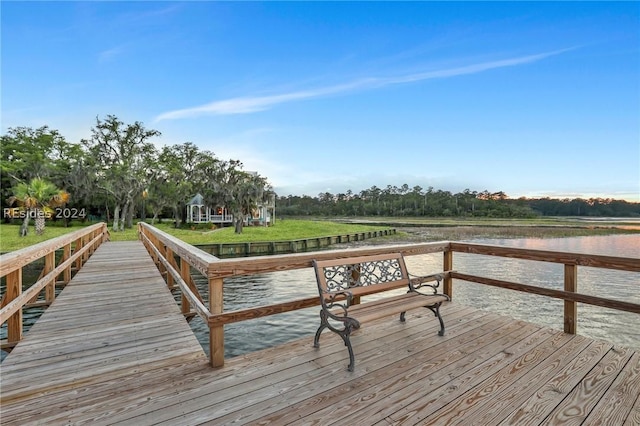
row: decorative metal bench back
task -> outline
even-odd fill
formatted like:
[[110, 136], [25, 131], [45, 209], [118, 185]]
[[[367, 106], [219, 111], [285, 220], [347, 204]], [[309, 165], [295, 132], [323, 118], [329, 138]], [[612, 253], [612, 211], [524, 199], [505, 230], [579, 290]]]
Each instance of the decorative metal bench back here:
[[349, 291], [355, 294], [360, 293], [370, 293], [365, 287], [382, 285], [391, 288], [406, 286], [408, 282], [408, 273], [402, 255], [398, 253], [380, 255], [355, 257], [316, 262], [316, 271], [319, 287], [326, 292], [335, 293], [333, 292]]

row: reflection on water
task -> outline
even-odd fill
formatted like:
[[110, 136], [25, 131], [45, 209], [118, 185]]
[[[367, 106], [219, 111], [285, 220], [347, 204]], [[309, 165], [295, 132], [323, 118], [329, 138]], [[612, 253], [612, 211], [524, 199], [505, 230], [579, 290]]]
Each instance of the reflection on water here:
[[[454, 280], [454, 300], [459, 303], [562, 330], [563, 326], [563, 301], [554, 299]], [[225, 357], [231, 357], [287, 342], [308, 335], [310, 346], [318, 323], [318, 308], [316, 307], [233, 324], [225, 326]], [[315, 279], [312, 269], [307, 269], [225, 279], [224, 311], [277, 303], [317, 295]], [[454, 268], [459, 272], [550, 288], [563, 289], [563, 265], [479, 255], [454, 253]], [[612, 235], [604, 236], [546, 239], [491, 239], [469, 240], [478, 243], [500, 245], [520, 248], [640, 258], [640, 235]], [[640, 349], [640, 317], [636, 314], [578, 304], [578, 333], [592, 338], [610, 341], [623, 346]], [[640, 303], [640, 281], [638, 273], [583, 267], [578, 267], [578, 291], [586, 294], [599, 295], [614, 299]], [[409, 271], [417, 275], [442, 271], [442, 253], [407, 257]], [[206, 351], [208, 347], [208, 328], [197, 316], [191, 325]], [[197, 282], [203, 295], [207, 293], [205, 279]], [[446, 323], [446, 310], [442, 311]]]

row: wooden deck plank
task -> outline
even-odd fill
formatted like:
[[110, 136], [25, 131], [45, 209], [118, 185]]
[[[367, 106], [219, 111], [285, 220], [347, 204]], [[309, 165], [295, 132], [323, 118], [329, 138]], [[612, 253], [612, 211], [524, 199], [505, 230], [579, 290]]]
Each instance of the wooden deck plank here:
[[574, 339], [532, 368], [525, 371], [521, 370], [518, 365], [511, 365], [504, 369], [498, 374], [469, 390], [465, 396], [448, 405], [435, 416], [441, 421], [446, 420], [448, 424], [457, 424], [459, 415], [472, 416], [480, 424], [496, 424], [522, 405], [524, 401], [549, 381], [553, 379], [566, 364], [580, 354], [589, 342], [582, 339]]
[[506, 425], [529, 424], [536, 420], [545, 419], [587, 375], [611, 348], [611, 344], [604, 342], [593, 342], [585, 350], [580, 353], [578, 357], [573, 358], [553, 379], [549, 381], [517, 409], [513, 412], [500, 423]]
[[[216, 402], [228, 410], [228, 401], [238, 400], [246, 407], [247, 399], [245, 394], [249, 391], [242, 384], [250, 385], [251, 389], [271, 388], [275, 377], [279, 377], [279, 381], [290, 379], [299, 385], [298, 376], [291, 372], [303, 365], [303, 371], [299, 374], [322, 374], [322, 371], [310, 363], [317, 357], [311, 345], [311, 337], [305, 341], [298, 342], [290, 352], [277, 351], [281, 354], [277, 356], [265, 356], [261, 353], [249, 354], [230, 360], [223, 370], [219, 370], [220, 374], [215, 384], [211, 384], [211, 378], [208, 373], [197, 382], [191, 383], [191, 389], [180, 390], [168, 395], [164, 398], [158, 397], [152, 402], [142, 407], [135, 401], [110, 401], [108, 406], [101, 407], [101, 409], [109, 409], [123, 403], [128, 403], [134, 411], [110, 417], [112, 421], [123, 421], [133, 415], [139, 415], [135, 419], [136, 424], [152, 423], [157, 424], [166, 414], [170, 417], [176, 416], [170, 412], [184, 411], [185, 407], [179, 405], [183, 400], [193, 404], [192, 399], [202, 395], [199, 401], [206, 407], [210, 406], [212, 402]], [[344, 345], [335, 343], [326, 347], [327, 352], [341, 352], [340, 358], [344, 360]], [[340, 371], [345, 370], [343, 361], [333, 367]], [[234, 367], [234, 362], [243, 361], [239, 371]], [[264, 354], [272, 352], [275, 348], [264, 350]], [[461, 313], [473, 312], [464, 307]], [[421, 324], [413, 322], [414, 327], [420, 327]], [[393, 330], [387, 330], [387, 334], [395, 334]], [[397, 327], [404, 327], [398, 321]], [[153, 413], [161, 409], [163, 413]], [[402, 338], [396, 335], [396, 340]], [[263, 394], [263, 398], [269, 395]]]
[[569, 426], [574, 425], [581, 425], [585, 419], [612, 383], [629, 360], [632, 354], [630, 350], [625, 349], [611, 348], [601, 360], [573, 389], [566, 398], [565, 397], [545, 419], [543, 424], [548, 425], [560, 424]]
[[465, 395], [468, 389], [475, 387], [485, 380], [490, 380], [494, 374], [500, 374], [505, 367], [515, 363], [520, 370], [531, 367], [570, 341], [572, 337], [562, 334], [557, 334], [542, 342], [538, 340], [528, 340], [520, 342], [514, 347], [506, 351], [499, 351], [479, 365], [469, 370], [465, 371], [454, 379], [435, 389], [431, 389], [427, 398], [420, 398], [388, 416], [395, 424], [418, 424], [425, 418], [433, 415], [448, 404]]
[[[249, 410], [234, 410], [230, 414], [215, 420], [223, 423], [251, 421], [268, 413], [283, 410], [300, 415], [302, 407], [296, 401], [307, 401], [315, 398], [318, 394], [322, 394], [321, 400], [327, 400], [335, 387], [339, 387], [341, 380], [335, 381], [336, 377], [351, 378], [350, 383], [354, 381], [360, 383], [364, 381], [373, 379], [377, 381], [382, 379], [379, 375], [374, 373], [374, 369], [380, 374], [380, 369], [374, 366], [364, 371], [350, 373], [346, 371], [345, 350], [341, 342], [336, 341], [332, 345], [342, 349], [342, 360], [326, 363], [326, 368], [319, 369], [312, 365], [309, 371], [298, 377], [289, 374], [285, 376], [279, 375], [271, 375], [266, 382], [277, 388], [280, 398], [276, 400], [263, 400], [255, 399]], [[383, 369], [391, 363], [417, 364], [426, 363], [424, 356], [428, 360], [430, 352], [439, 353], [447, 350], [442, 345], [445, 338], [433, 339], [418, 339], [403, 346], [401, 353], [385, 351], [380, 353], [379, 349], [391, 345], [398, 345], [407, 336], [400, 336], [401, 341], [397, 340], [399, 333], [395, 332], [375, 338], [376, 348], [371, 348], [370, 353], [378, 353], [378, 363]], [[194, 411], [179, 420], [173, 418], [167, 423], [180, 424], [187, 424], [195, 419], [190, 416], [198, 415], [198, 411]], [[450, 340], [462, 333], [471, 333], [466, 326], [456, 328], [452, 326]], [[314, 399], [313, 405], [318, 410], [322, 408]], [[279, 418], [274, 424], [285, 424]]]
[[[289, 356], [281, 361], [257, 368], [252, 366], [234, 376], [230, 380], [220, 379], [213, 386], [207, 382], [195, 389], [187, 390], [166, 400], [157, 399], [154, 404], [159, 408], [169, 408], [174, 407], [173, 412], [193, 411], [196, 415], [199, 407], [205, 407], [209, 417], [214, 416], [209, 407], [212, 401], [219, 403], [222, 408], [216, 415], [223, 415], [230, 410], [239, 409], [238, 404], [244, 407], [248, 406], [250, 401], [257, 403], [262, 399], [276, 396], [284, 387], [300, 384], [303, 376], [303, 382], [313, 380], [314, 376], [321, 376], [323, 370], [312, 364], [317, 357], [316, 351], [311, 347], [311, 335], [304, 346], [304, 354], [300, 356]], [[152, 423], [157, 424], [165, 419], [175, 424], [174, 414], [168, 409], [156, 414], [150, 405], [142, 409], [137, 409], [136, 424]], [[336, 341], [327, 345], [327, 354], [339, 353], [340, 364], [333, 363], [333, 368], [338, 371], [346, 370], [344, 346]], [[388, 335], [396, 341], [403, 337], [387, 330]], [[190, 415], [182, 419], [195, 422], [195, 418]], [[420, 327], [421, 324], [414, 322], [412, 327]], [[239, 381], [248, 386], [237, 386]], [[402, 327], [402, 323], [397, 322], [398, 328]], [[384, 337], [378, 335], [377, 340]], [[259, 399], [252, 400], [252, 396]]]
[[[409, 386], [420, 383], [435, 383], [439, 377], [443, 380], [450, 380], [449, 373], [460, 368], [457, 362], [469, 355], [468, 351], [478, 352], [491, 343], [486, 339], [488, 331], [497, 328], [496, 336], [503, 335], [502, 339], [514, 339], [514, 333], [527, 334], [535, 331], [535, 327], [507, 321], [503, 323], [485, 322], [474, 329], [470, 327], [459, 331], [450, 341], [442, 343], [428, 350], [413, 350], [413, 355], [394, 361], [389, 359], [380, 364], [374, 375], [371, 371], [357, 381], [357, 386], [352, 382], [335, 387], [318, 387], [313, 394], [306, 396], [307, 388], [287, 393], [286, 400], [292, 402], [297, 397], [306, 397], [301, 402], [282, 408], [277, 412], [259, 417], [259, 423], [287, 424], [299, 416], [310, 416], [340, 420], [361, 410], [364, 418], [358, 418], [358, 422], [371, 422], [376, 413], [370, 408], [383, 399], [407, 398], [400, 393], [411, 392]], [[266, 407], [260, 406], [257, 413], [266, 413]], [[459, 351], [460, 344], [464, 344], [465, 352]], [[452, 332], [459, 330], [448, 330]]]
[[[585, 425], [626, 424], [625, 419], [632, 420], [630, 424], [640, 425], [640, 353], [636, 352], [631, 357], [622, 370], [616, 371], [617, 375], [613, 383], [591, 411], [585, 421]], [[634, 421], [633, 409], [635, 403], [635, 424]]]
[[352, 336], [357, 370], [347, 372], [348, 354], [341, 339], [328, 331], [323, 334], [319, 350], [312, 347], [312, 335], [278, 346], [228, 359], [222, 369], [212, 369], [151, 259], [137, 242], [122, 246], [128, 257], [120, 260], [122, 249], [110, 250], [122, 243], [108, 243], [99, 249], [2, 364], [0, 417], [3, 425], [60, 424], [160, 424], [181, 425], [204, 424], [336, 425], [443, 424], [586, 424], [640, 424], [640, 356], [638, 352], [467, 307], [451, 302], [441, 308], [447, 329], [445, 336], [437, 336], [438, 324], [429, 311], [410, 311], [404, 324], [389, 317], [366, 325]]
[[640, 424], [640, 396], [636, 399], [636, 403], [634, 405], [623, 426], [636, 426]]

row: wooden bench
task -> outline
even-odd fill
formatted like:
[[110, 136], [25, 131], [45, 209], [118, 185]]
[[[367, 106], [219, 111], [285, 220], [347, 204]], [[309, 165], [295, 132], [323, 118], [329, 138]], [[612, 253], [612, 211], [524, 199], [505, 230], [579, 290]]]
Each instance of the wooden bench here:
[[[361, 324], [387, 316], [400, 314], [400, 321], [404, 323], [406, 310], [422, 307], [430, 309], [440, 322], [439, 336], [444, 335], [445, 327], [439, 310], [442, 303], [450, 298], [446, 295], [437, 293], [440, 282], [444, 277], [439, 274], [424, 276], [410, 276], [401, 253], [392, 253], [379, 255], [353, 257], [321, 261], [313, 261], [321, 303], [320, 324], [314, 339], [314, 347], [319, 347], [320, 334], [326, 328], [340, 335], [348, 349], [350, 358], [349, 371], [354, 371], [355, 361], [350, 336], [352, 331], [360, 328]], [[407, 294], [393, 295], [376, 300], [360, 304], [360, 297], [389, 291], [406, 287]], [[418, 291], [427, 288], [429, 293]], [[424, 284], [435, 280], [435, 284]]]

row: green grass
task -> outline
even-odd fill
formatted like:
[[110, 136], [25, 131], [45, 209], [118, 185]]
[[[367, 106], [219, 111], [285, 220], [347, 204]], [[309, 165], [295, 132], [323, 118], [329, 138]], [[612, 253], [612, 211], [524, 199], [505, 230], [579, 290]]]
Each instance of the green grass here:
[[233, 227], [227, 227], [214, 230], [200, 229], [193, 230], [187, 229], [175, 229], [169, 224], [161, 224], [156, 227], [192, 245], [209, 244], [275, 241], [284, 241], [354, 233], [373, 230], [388, 229], [382, 226], [349, 224], [326, 221], [319, 221], [290, 219], [280, 220], [274, 225], [269, 227], [255, 226], [244, 227], [242, 234], [235, 234]]
[[18, 250], [18, 249], [32, 245], [81, 229], [80, 225], [67, 228], [54, 226], [47, 226], [43, 235], [36, 235], [34, 227], [32, 222], [27, 236], [21, 237], [19, 234], [20, 225], [18, 223], [14, 224], [0, 224], [0, 252], [6, 252]]
[[[190, 244], [211, 244], [268, 241], [283, 241], [362, 232], [372, 230], [387, 229], [388, 227], [339, 223], [324, 221], [288, 219], [277, 221], [275, 225], [268, 227], [244, 227], [242, 234], [235, 234], [232, 227], [216, 229], [175, 229], [171, 223], [166, 222], [154, 225], [160, 229]], [[43, 236], [35, 235], [34, 226], [30, 227], [28, 237], [19, 237], [19, 224], [9, 224], [1, 223], [0, 228], [0, 252], [9, 252], [25, 247], [81, 229], [81, 226], [76, 225], [67, 228], [48, 225]], [[119, 233], [110, 231], [111, 241], [131, 241], [137, 239], [137, 226]]]

